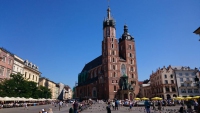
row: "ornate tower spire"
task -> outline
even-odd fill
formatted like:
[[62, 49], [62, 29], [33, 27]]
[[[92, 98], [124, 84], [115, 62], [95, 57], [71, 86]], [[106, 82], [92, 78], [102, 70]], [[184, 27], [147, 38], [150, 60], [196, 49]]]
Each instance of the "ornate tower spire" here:
[[125, 23], [124, 28], [124, 34], [123, 32], [121, 39], [120, 37], [119, 42], [123, 41], [124, 40], [130, 40], [134, 41], [134, 39], [128, 32], [128, 27]]
[[111, 15], [111, 12], [110, 7], [108, 7], [107, 12], [107, 18], [104, 19], [103, 24], [103, 28], [108, 27], [114, 27], [115, 29], [115, 21]]
[[107, 17], [109, 20], [111, 16], [110, 15], [110, 7], [108, 6], [107, 13]]

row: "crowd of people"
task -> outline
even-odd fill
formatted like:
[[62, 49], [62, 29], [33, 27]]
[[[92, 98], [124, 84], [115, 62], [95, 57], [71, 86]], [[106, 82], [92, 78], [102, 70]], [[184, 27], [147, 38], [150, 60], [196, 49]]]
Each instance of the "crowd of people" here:
[[131, 111], [132, 107], [136, 106], [137, 108], [138, 106], [137, 102], [138, 103], [142, 101], [144, 102], [144, 109], [146, 113], [151, 113], [151, 110], [160, 112], [161, 113], [164, 109], [164, 107], [169, 106], [178, 106], [179, 108], [178, 112], [183, 113], [200, 113], [200, 100], [171, 100], [173, 99], [165, 100], [151, 100], [153, 101], [145, 100], [119, 100], [115, 99], [115, 100], [108, 101], [107, 104], [108, 104], [106, 108], [107, 112], [107, 113], [111, 113], [111, 109], [114, 110], [118, 110], [118, 107], [123, 106], [127, 106], [128, 104], [129, 108], [129, 111]]

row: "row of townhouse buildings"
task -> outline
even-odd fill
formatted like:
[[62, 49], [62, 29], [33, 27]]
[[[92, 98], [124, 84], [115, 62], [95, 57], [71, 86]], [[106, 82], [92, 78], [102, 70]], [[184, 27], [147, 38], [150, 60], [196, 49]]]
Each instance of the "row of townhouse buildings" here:
[[62, 83], [56, 83], [48, 79], [49, 78], [41, 77], [41, 73], [42, 74], [39, 70], [39, 67], [33, 63], [27, 60], [24, 60], [18, 56], [12, 53], [4, 48], [1, 47], [0, 50], [0, 81], [2, 81], [6, 79], [10, 79], [10, 75], [13, 73], [15, 74], [19, 73], [23, 74], [23, 76], [26, 80], [36, 82], [38, 86], [41, 85], [46, 87], [50, 89], [52, 93], [52, 99], [57, 99], [57, 98], [62, 100], [65, 99], [71, 99], [72, 97], [72, 92], [71, 88], [67, 85], [65, 85]]
[[180, 96], [184, 97], [189, 96], [195, 96], [200, 95], [199, 78], [200, 73], [199, 72], [198, 68], [191, 69], [190, 67], [176, 66], [170, 66], [170, 65], [167, 67], [165, 67], [157, 69], [156, 72], [152, 72], [151, 76], [150, 74], [150, 79], [144, 83], [140, 83], [140, 91], [139, 96], [144, 97], [152, 98], [153, 97], [160, 97], [164, 99], [170, 99], [174, 97]]

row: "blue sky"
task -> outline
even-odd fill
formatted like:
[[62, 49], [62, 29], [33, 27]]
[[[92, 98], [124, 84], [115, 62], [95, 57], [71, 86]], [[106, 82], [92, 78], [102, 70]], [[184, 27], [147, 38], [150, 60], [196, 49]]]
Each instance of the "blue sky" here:
[[[42, 73], [42, 76], [46, 77], [56, 82], [61, 82], [67, 84], [71, 87], [74, 85], [78, 75], [81, 71], [85, 64], [92, 60], [101, 54], [101, 42], [103, 38], [102, 24], [103, 20], [106, 15], [106, 10], [108, 6], [107, 0], [0, 0], [0, 46], [5, 48], [24, 59], [27, 59], [37, 65]], [[129, 33], [135, 38], [136, 46], [136, 52], [139, 80], [148, 79], [150, 74], [158, 68], [161, 67], [170, 65], [177, 66], [190, 66], [191, 68], [200, 67], [200, 47], [199, 36], [193, 33], [200, 25], [200, 0], [120, 0], [110, 0], [111, 15], [116, 19], [116, 33], [117, 38], [120, 38], [123, 32], [123, 25], [126, 23], [129, 29]]]

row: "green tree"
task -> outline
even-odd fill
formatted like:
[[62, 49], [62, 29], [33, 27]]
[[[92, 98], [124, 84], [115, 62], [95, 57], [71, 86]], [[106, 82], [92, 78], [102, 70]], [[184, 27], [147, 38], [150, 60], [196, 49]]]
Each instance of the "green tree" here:
[[27, 79], [24, 79], [22, 74], [18, 73], [16, 74], [11, 74], [11, 79], [6, 80], [1, 83], [0, 84], [0, 96], [5, 97], [5, 96], [12, 97], [20, 97], [31, 98], [29, 97], [34, 98], [51, 98], [51, 92], [48, 88], [41, 86], [37, 87], [37, 84], [35, 82], [26, 80]]

